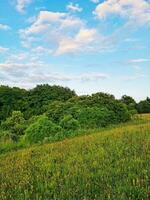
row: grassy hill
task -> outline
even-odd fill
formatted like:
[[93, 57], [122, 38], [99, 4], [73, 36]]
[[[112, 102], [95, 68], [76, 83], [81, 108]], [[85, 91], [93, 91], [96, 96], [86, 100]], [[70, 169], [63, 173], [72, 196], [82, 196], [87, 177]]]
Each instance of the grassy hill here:
[[143, 115], [141, 119], [131, 124], [131, 123], [93, 133], [84, 136], [76, 137], [72, 139], [67, 139], [61, 142], [37, 146], [15, 152], [11, 152], [0, 156], [0, 199], [5, 200], [11, 199], [16, 200], [30, 199], [34, 200], [103, 200], [107, 199], [116, 200], [127, 200], [131, 199], [140, 200], [148, 200], [150, 195], [149, 178], [150, 170], [149, 172], [150, 160], [149, 154], [150, 140], [150, 115]]

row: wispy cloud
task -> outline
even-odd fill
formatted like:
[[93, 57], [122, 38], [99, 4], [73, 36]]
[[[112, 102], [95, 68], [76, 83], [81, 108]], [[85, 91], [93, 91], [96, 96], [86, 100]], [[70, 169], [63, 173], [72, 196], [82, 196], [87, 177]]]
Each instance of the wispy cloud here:
[[92, 2], [96, 4], [99, 3], [99, 0], [89, 0]]
[[28, 5], [32, 3], [32, 0], [16, 0], [16, 10], [21, 13], [24, 13], [25, 9]]
[[123, 77], [123, 80], [126, 81], [132, 81], [140, 79], [143, 79], [147, 77], [146, 75], [142, 74], [138, 74], [136, 75]]
[[136, 59], [132, 59], [127, 61], [127, 63], [132, 64], [139, 64], [143, 63], [148, 62], [150, 61], [150, 59], [140, 58]]
[[11, 69], [9, 70], [16, 69], [22, 69], [33, 68], [37, 68], [38, 66], [42, 67], [43, 65], [43, 64], [32, 62], [34, 63], [24, 63], [26, 64], [22, 63], [0, 63], [0, 69], [3, 70], [8, 70]]
[[0, 30], [2, 30], [6, 31], [11, 29], [10, 26], [9, 26], [5, 24], [0, 24]]
[[109, 74], [99, 73], [89, 73], [76, 75], [68, 74], [56, 73], [53, 71], [42, 72], [45, 67], [44, 64], [34, 63], [21, 64], [15, 63], [0, 63], [0, 72], [1, 70], [0, 76], [0, 80], [1, 84], [7, 84], [15, 86], [20, 86], [26, 88], [31, 88], [35, 86], [37, 84], [45, 84], [43, 83], [53, 84], [70, 85], [73, 83], [80, 84], [85, 82], [88, 83], [97, 83], [104, 80], [109, 78]]
[[4, 47], [0, 46], [0, 53], [3, 53], [8, 52], [9, 48]]
[[75, 75], [77, 76], [73, 75], [69, 74], [70, 75], [59, 74], [61, 73], [56, 73], [52, 72], [54, 73], [46, 73], [48, 74], [42, 73], [33, 74], [29, 76], [28, 75], [27, 81], [31, 82], [32, 83], [46, 83], [62, 81], [62, 82], [75, 81], [85, 81], [83, 82], [88, 81], [88, 82], [91, 81], [95, 81], [107, 79], [109, 78], [109, 75], [108, 74], [98, 73], [90, 73]]
[[67, 7], [67, 10], [75, 12], [81, 12], [83, 9], [78, 5], [80, 4], [75, 4], [71, 2], [67, 5], [66, 9]]

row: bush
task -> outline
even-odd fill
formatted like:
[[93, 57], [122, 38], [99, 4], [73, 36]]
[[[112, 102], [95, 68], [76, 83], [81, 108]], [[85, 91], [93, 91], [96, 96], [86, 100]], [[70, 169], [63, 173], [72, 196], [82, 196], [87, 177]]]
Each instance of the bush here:
[[11, 139], [11, 132], [10, 132], [6, 130], [0, 130], [0, 142], [4, 142]]
[[114, 112], [115, 113], [115, 117], [114, 121], [115, 119], [114, 123], [119, 123], [126, 122], [131, 119], [131, 117], [130, 113], [127, 108], [126, 105], [117, 100], [116, 100], [108, 105], [109, 109], [110, 110]]
[[65, 110], [65, 105], [67, 105], [63, 102], [59, 101], [55, 101], [53, 102], [48, 105], [46, 114], [50, 120], [54, 122], [55, 123], [59, 123], [61, 119], [65, 114], [66, 108]]
[[90, 107], [92, 108], [89, 107], [85, 108], [81, 110], [80, 111], [79, 116], [78, 114], [78, 119], [80, 123], [83, 128], [96, 128], [103, 127], [107, 126], [107, 125], [112, 123], [113, 120], [114, 122], [114, 113], [110, 111], [106, 108]]
[[79, 129], [80, 126], [78, 120], [75, 119], [71, 116], [73, 115], [65, 115], [64, 117], [60, 122], [60, 126], [65, 130], [70, 131], [74, 131], [78, 129]]
[[44, 115], [42, 116], [35, 122], [28, 127], [25, 132], [25, 136], [24, 138], [27, 142], [32, 144], [33, 143], [41, 142], [43, 141], [45, 137], [51, 137], [55, 138], [56, 135], [61, 132], [61, 128], [62, 127], [58, 126], [51, 121]]
[[5, 120], [7, 121], [2, 122], [1, 126], [3, 130], [6, 130], [12, 133], [10, 135], [12, 140], [13, 139], [15, 141], [17, 141], [20, 136], [24, 134], [24, 131], [26, 127], [25, 124], [25, 120], [22, 113], [19, 111], [13, 111], [12, 114], [13, 115]]

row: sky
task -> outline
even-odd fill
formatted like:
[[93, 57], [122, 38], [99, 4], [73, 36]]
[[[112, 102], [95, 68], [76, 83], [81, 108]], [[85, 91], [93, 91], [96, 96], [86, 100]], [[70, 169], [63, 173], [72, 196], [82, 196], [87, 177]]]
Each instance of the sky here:
[[61, 85], [75, 90], [78, 95], [100, 92], [104, 92], [113, 94], [118, 98], [125, 94], [134, 97], [137, 101], [145, 98], [150, 95], [150, 0], [61, 0], [0, 0], [0, 85], [4, 85], [15, 86], [29, 89], [34, 87], [39, 84]]

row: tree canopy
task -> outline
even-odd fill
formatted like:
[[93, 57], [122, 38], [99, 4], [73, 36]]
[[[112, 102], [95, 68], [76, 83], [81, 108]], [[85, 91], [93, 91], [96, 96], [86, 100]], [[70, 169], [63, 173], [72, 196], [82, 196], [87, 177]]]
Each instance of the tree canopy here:
[[75, 132], [80, 129], [99, 128], [105, 127], [112, 124], [116, 124], [125, 122], [131, 119], [131, 116], [136, 112], [142, 113], [146, 113], [150, 112], [150, 98], [147, 99], [138, 103], [131, 97], [126, 95], [122, 96], [120, 100], [116, 99], [113, 95], [101, 92], [90, 95], [85, 95], [79, 96], [73, 91], [68, 88], [54, 85], [55, 86], [46, 85], [38, 85], [34, 88], [29, 90], [21, 89], [16, 87], [0, 86], [0, 120], [1, 124], [0, 127], [1, 135], [5, 135], [10, 136], [11, 140], [18, 141], [23, 137], [30, 143], [40, 142], [48, 138], [48, 140], [54, 140], [69, 134], [73, 134]]

